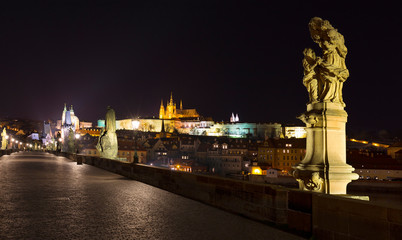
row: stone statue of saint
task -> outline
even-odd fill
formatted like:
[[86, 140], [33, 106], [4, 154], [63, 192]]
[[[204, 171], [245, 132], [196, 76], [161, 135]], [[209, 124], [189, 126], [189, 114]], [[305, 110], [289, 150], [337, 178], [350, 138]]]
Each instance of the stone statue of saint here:
[[2, 139], [1, 146], [1, 150], [5, 150], [7, 147], [7, 136], [6, 129], [4, 126], [2, 133], [1, 132]]
[[115, 113], [113, 109], [109, 107], [107, 108], [106, 119], [106, 125], [99, 138], [98, 143], [96, 147], [102, 157], [107, 158], [114, 159], [117, 157], [118, 149], [118, 145], [116, 131], [116, 126]]
[[342, 97], [342, 92], [343, 84], [349, 76], [349, 72], [344, 61], [347, 54], [347, 49], [344, 43], [344, 37], [326, 20], [316, 17], [315, 17], [310, 20], [309, 27], [310, 33], [313, 41], [317, 43], [323, 51], [323, 57], [316, 57], [316, 55], [312, 49], [305, 49], [304, 52], [303, 67], [305, 68], [303, 82], [309, 92], [310, 102], [308, 103], [319, 102], [328, 102], [339, 103], [345, 106]]
[[318, 65], [317, 60], [315, 54], [313, 50], [309, 48], [307, 48], [303, 51], [304, 57], [303, 62], [304, 72], [303, 83], [307, 89], [307, 90], [309, 94], [309, 103], [313, 103], [318, 102], [318, 80], [316, 75], [315, 68]]

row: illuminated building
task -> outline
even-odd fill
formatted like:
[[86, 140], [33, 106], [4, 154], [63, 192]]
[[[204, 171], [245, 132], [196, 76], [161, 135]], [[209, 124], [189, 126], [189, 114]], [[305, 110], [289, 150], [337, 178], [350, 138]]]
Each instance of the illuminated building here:
[[58, 129], [62, 129], [62, 126], [65, 124], [66, 120], [66, 115], [69, 115], [69, 118], [71, 122], [72, 126], [74, 126], [74, 129], [79, 129], [80, 127], [80, 122], [78, 117], [76, 116], [75, 115], [72, 104], [70, 107], [70, 110], [67, 110], [66, 105], [67, 104], [64, 104], [64, 108], [62, 114], [62, 119], [57, 121], [57, 125], [56, 128]]
[[277, 123], [254, 123], [236, 122], [231, 123], [220, 123], [210, 124], [207, 126], [198, 126], [192, 129], [190, 132], [191, 135], [216, 136], [226, 136], [234, 138], [259, 137], [260, 138], [266, 137], [275, 138], [279, 138], [281, 134], [281, 124]]
[[75, 126], [72, 121], [71, 114], [71, 112], [66, 110], [66, 108], [64, 108], [63, 114], [64, 112], [64, 116], [62, 119], [61, 131], [61, 135], [62, 139], [64, 139], [69, 135], [70, 129], [74, 132], [75, 132]]
[[292, 170], [292, 166], [300, 162], [304, 158], [306, 151], [306, 139], [290, 138], [292, 139], [269, 139], [265, 141], [258, 148], [258, 165], [264, 166], [269, 165], [273, 168], [281, 169], [283, 174], [289, 174]]
[[385, 180], [402, 179], [402, 166], [397, 158], [393, 158], [390, 156], [382, 152], [363, 151], [360, 149], [350, 149], [347, 153], [347, 163], [353, 166], [355, 169], [353, 172], [358, 174], [360, 179], [371, 180]]
[[89, 128], [83, 128], [76, 131], [78, 133], [81, 135], [89, 134], [90, 135], [95, 137], [99, 137], [102, 131], [102, 128], [98, 128], [93, 127]]
[[237, 113], [236, 116], [232, 113], [231, 117], [230, 118], [230, 122], [239, 122], [239, 120], [240, 122], [239, 117]]
[[87, 128], [91, 128], [93, 127], [93, 123], [91, 122], [85, 122], [81, 121], [80, 123], [79, 121], [79, 128], [82, 129]]
[[215, 140], [207, 150], [207, 154], [206, 155], [208, 164], [211, 172], [222, 175], [231, 174], [241, 174], [241, 173], [249, 170], [250, 163], [252, 162], [254, 157], [257, 155], [257, 147], [256, 142], [249, 139], [216, 138]]
[[307, 136], [306, 127], [298, 126], [283, 126], [283, 130], [282, 128], [283, 133], [283, 137], [286, 138], [306, 138]]
[[[127, 162], [132, 163], [136, 157], [138, 163], [146, 164], [146, 160], [147, 152], [141, 145], [137, 143], [132, 139], [126, 138], [119, 136], [118, 139], [118, 148], [119, 146], [117, 157], [118, 160]], [[79, 142], [80, 146], [80, 153], [86, 155], [99, 157], [100, 155], [98, 151], [95, 147], [99, 138], [86, 134], [80, 138]]]
[[178, 109], [176, 108], [176, 104], [177, 103], [173, 102], [173, 97], [171, 92], [170, 100], [171, 101], [167, 102], [166, 109], [163, 104], [163, 99], [161, 102], [159, 114], [159, 118], [162, 119], [174, 119], [179, 118], [177, 119], [184, 118], [196, 118], [200, 117], [196, 110], [197, 109], [183, 109], [182, 105], [182, 101], [180, 101], [180, 108]]

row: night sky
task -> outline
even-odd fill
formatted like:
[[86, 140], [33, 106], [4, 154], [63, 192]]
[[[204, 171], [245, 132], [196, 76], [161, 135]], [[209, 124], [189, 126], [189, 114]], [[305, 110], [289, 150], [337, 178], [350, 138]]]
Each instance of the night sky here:
[[184, 108], [195, 108], [202, 116], [211, 117], [216, 121], [228, 121], [232, 112], [238, 113], [241, 121], [293, 123], [304, 125], [295, 118], [306, 110], [307, 92], [302, 83], [303, 71], [302, 62], [304, 48], [313, 48], [321, 55], [319, 48], [310, 38], [308, 23], [311, 18], [317, 16], [328, 20], [344, 36], [348, 52], [345, 62], [351, 74], [344, 86], [343, 94], [349, 116], [347, 128], [388, 129], [401, 129], [402, 59], [402, 11], [400, 7], [379, 3], [371, 4], [366, 1], [361, 6], [345, 5], [325, 6], [325, 2], [302, 1], [275, 3], [271, 1], [210, 1], [40, 1], [16, 1], [1, 2], [0, 11], [0, 54], [1, 104], [0, 117], [19, 117], [39, 120], [60, 119], [64, 103], [74, 106], [75, 113], [82, 121], [94, 121], [104, 117], [108, 104], [114, 108], [118, 118], [157, 116], [162, 97], [166, 103], [172, 91], [178, 106], [181, 98]]

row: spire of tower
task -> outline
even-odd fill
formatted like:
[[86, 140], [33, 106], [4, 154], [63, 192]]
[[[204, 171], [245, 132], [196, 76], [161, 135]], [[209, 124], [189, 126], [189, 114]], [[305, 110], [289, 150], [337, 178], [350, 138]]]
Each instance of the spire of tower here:
[[159, 114], [159, 118], [161, 119], [165, 118], [165, 109], [163, 104], [163, 100], [161, 100], [161, 104]]
[[235, 121], [238, 122], [239, 122], [239, 118], [238, 114], [236, 114]]
[[170, 101], [170, 105], [173, 105], [173, 100], [172, 93], [171, 91]]
[[183, 109], [182, 104], [182, 100], [180, 100], [180, 110], [182, 110]]
[[71, 105], [70, 108], [70, 112], [74, 113], [72, 112], [74, 112], [73, 107], [73, 105]]
[[66, 103], [64, 103], [64, 108], [62, 114], [61, 126], [62, 125], [66, 124], [65, 123], [65, 115], [67, 110], [66, 105]]

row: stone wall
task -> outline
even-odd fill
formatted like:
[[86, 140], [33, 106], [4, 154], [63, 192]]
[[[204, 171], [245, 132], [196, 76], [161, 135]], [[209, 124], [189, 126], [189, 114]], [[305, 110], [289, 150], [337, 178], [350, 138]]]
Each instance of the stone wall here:
[[246, 217], [263, 222], [306, 237], [312, 236], [316, 239], [395, 239], [402, 234], [402, 209], [395, 209], [385, 206], [374, 205], [369, 202], [337, 196], [308, 192], [285, 188], [280, 186], [254, 183], [205, 175], [201, 175], [184, 172], [173, 171], [163, 168], [139, 164], [131, 164], [95, 157], [70, 154], [61, 154], [79, 163], [83, 163], [95, 166], [154, 186]]
[[17, 149], [6, 149], [4, 150], [0, 150], [0, 157], [4, 155], [10, 155], [11, 153], [21, 151]]

